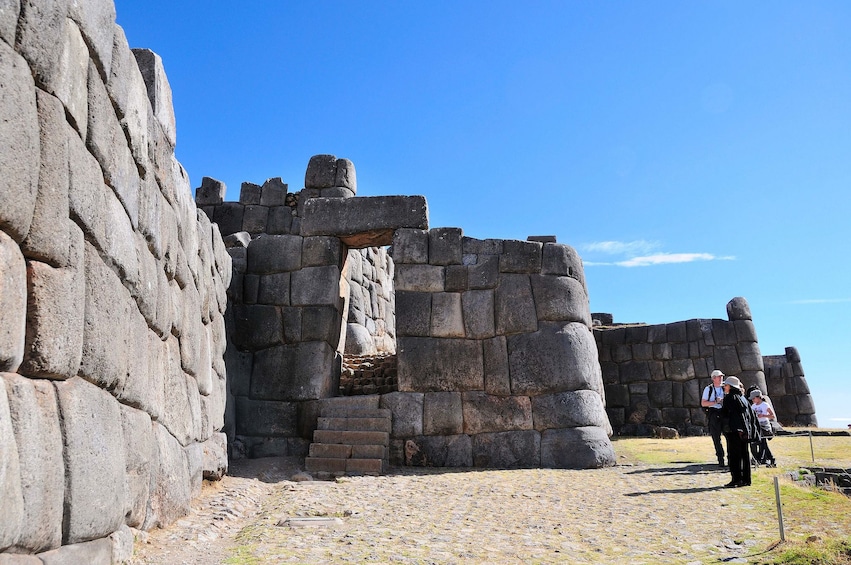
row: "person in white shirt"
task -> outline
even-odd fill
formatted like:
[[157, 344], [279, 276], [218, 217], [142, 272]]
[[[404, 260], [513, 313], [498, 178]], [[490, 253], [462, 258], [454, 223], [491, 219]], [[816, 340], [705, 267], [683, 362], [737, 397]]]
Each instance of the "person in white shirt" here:
[[709, 432], [714, 444], [718, 465], [724, 467], [724, 459], [725, 455], [721, 439], [722, 434], [721, 415], [721, 407], [723, 402], [724, 392], [722, 382], [725, 376], [723, 372], [719, 370], [714, 370], [711, 374], [712, 383], [706, 386], [703, 392], [701, 400], [701, 405], [704, 409], [707, 415]]
[[768, 445], [768, 441], [773, 435], [773, 431], [771, 423], [776, 417], [772, 408], [764, 399], [760, 390], [756, 389], [750, 393], [749, 398], [752, 402], [752, 408], [757, 415], [761, 431], [762, 438], [759, 443], [755, 455], [758, 462], [770, 467], [776, 467], [776, 461]]

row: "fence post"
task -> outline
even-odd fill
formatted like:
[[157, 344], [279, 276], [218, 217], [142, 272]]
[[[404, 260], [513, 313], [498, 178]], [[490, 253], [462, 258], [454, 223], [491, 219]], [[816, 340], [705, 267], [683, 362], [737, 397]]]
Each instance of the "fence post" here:
[[781, 502], [779, 484], [779, 480], [776, 475], [774, 478], [774, 484], [776, 501], [778, 520], [780, 537], [781, 541], [785, 542], [785, 534]]

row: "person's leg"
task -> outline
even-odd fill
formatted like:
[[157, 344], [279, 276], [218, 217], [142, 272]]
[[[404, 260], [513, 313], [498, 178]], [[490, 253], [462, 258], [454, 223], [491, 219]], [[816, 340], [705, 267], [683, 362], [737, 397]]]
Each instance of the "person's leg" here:
[[763, 438], [762, 442], [764, 446], [763, 457], [763, 461], [772, 466], [776, 465], [775, 457], [773, 455], [768, 444], [768, 439]]
[[724, 466], [724, 450], [721, 439], [722, 434], [721, 427], [721, 419], [716, 410], [713, 410], [709, 415], [709, 429], [715, 449], [716, 457], [719, 465]]
[[731, 485], [741, 482], [742, 463], [741, 460], [742, 456], [741, 451], [741, 441], [735, 433], [724, 433], [727, 445], [727, 452], [729, 469], [731, 474]]
[[748, 486], [752, 485], [751, 484], [751, 465], [747, 450], [746, 442], [742, 441], [742, 449], [743, 455], [742, 460], [741, 475], [740, 484]]

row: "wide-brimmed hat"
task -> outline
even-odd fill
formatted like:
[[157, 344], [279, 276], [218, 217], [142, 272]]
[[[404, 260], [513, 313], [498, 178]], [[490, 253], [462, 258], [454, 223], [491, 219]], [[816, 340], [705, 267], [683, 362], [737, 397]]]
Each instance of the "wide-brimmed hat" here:
[[725, 376], [723, 372], [719, 370], [713, 370], [711, 374], [711, 378], [714, 378], [719, 376], [723, 377]]
[[749, 395], [749, 399], [753, 399], [757, 397], [762, 397], [762, 392], [758, 389], [754, 389]]
[[739, 388], [741, 388], [741, 382], [737, 377], [733, 376], [727, 376], [722, 383], [722, 385], [728, 385], [733, 386]]

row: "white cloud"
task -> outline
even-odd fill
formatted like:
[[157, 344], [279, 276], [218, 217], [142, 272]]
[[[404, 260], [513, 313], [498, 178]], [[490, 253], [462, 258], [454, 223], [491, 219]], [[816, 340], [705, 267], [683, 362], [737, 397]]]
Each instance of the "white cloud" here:
[[585, 252], [594, 252], [612, 255], [634, 255], [643, 253], [647, 253], [661, 246], [658, 242], [653, 242], [641, 240], [627, 242], [615, 241], [604, 241], [582, 244], [578, 247]]
[[827, 304], [846, 303], [851, 302], [851, 298], [838, 298], [834, 299], [805, 299], [790, 301], [790, 304], [804, 305], [809, 304]]
[[717, 259], [714, 255], [706, 253], [660, 253], [652, 255], [631, 258], [627, 260], [617, 262], [617, 266], [630, 267], [638, 267], [664, 264], [685, 263], [699, 261], [709, 261]]

